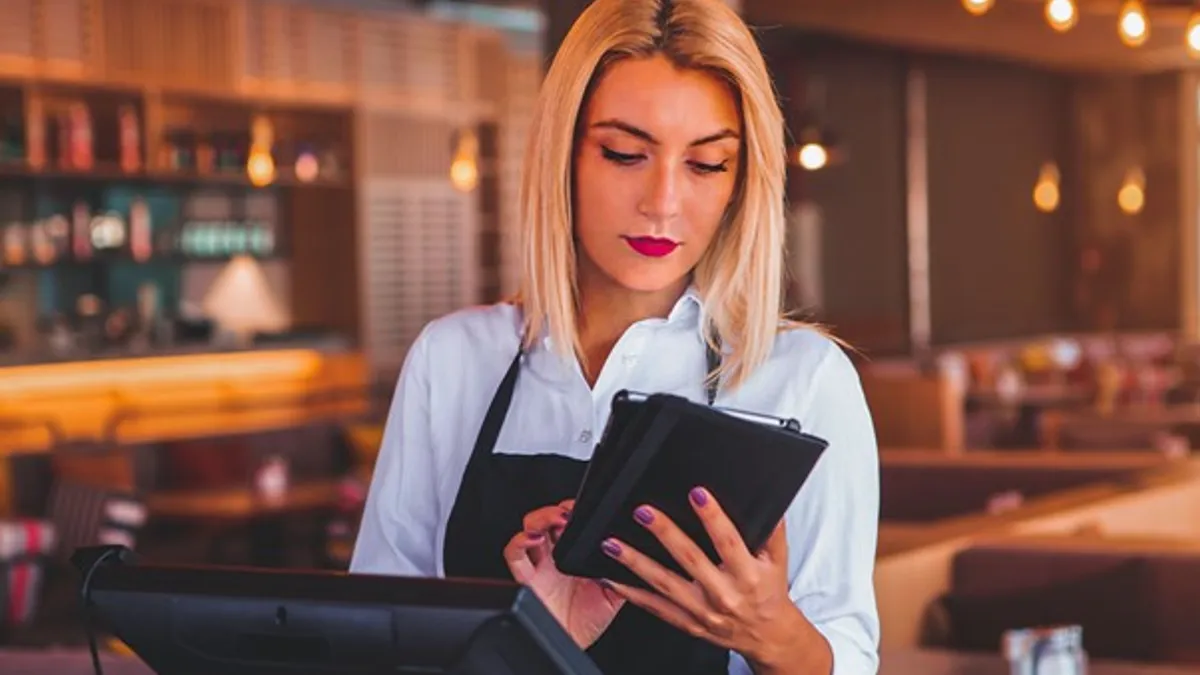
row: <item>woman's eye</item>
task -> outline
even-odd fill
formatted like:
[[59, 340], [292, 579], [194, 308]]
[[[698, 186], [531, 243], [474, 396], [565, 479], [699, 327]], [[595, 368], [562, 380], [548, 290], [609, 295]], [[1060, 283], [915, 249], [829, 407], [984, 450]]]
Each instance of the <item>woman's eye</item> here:
[[608, 160], [621, 165], [631, 165], [644, 158], [644, 155], [638, 154], [631, 154], [621, 153], [604, 146], [601, 146], [603, 157]]
[[716, 164], [707, 164], [694, 161], [690, 163], [693, 168], [700, 173], [705, 174], [709, 174], [726, 172], [728, 169], [727, 162], [723, 162]]

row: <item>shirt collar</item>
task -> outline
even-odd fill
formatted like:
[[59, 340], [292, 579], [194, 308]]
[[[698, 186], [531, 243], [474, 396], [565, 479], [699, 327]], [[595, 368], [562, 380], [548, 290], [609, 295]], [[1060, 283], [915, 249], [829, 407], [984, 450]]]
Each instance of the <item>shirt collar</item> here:
[[[665, 320], [665, 325], [682, 327], [691, 325], [703, 339], [704, 323], [704, 301], [695, 285], [691, 283], [673, 306]], [[541, 337], [539, 342], [545, 349], [552, 349], [553, 341], [544, 321], [539, 331]]]

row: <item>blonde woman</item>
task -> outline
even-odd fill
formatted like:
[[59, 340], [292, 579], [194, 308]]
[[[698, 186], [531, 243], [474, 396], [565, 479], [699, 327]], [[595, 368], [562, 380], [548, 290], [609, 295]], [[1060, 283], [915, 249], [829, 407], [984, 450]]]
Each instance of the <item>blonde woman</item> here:
[[[872, 424], [853, 366], [836, 343], [811, 327], [785, 321], [781, 314], [785, 157], [784, 126], [767, 71], [749, 29], [721, 0], [597, 0], [583, 13], [561, 46], [541, 91], [526, 159], [523, 190], [524, 260], [519, 301], [458, 312], [431, 323], [414, 343], [399, 380], [352, 563], [352, 572], [515, 579], [530, 586], [605, 673], [810, 673], [865, 674], [877, 671], [878, 621], [872, 583], [878, 512], [878, 464]], [[687, 583], [619, 542], [607, 541], [604, 550], [650, 582], [656, 593], [565, 576], [555, 569], [549, 550], [562, 527], [616, 390], [673, 392], [700, 401], [798, 418], [806, 430], [827, 439], [831, 445], [763, 552], [750, 554], [712, 496], [698, 485], [690, 497], [723, 556], [721, 566], [712, 566], [667, 518], [647, 506], [630, 515], [658, 536], [696, 581]]]

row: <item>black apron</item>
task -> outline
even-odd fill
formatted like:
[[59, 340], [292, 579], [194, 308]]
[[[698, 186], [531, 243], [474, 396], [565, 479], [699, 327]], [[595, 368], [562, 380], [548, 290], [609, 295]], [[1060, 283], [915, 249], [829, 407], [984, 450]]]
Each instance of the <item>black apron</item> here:
[[[493, 454], [494, 447], [511, 403], [523, 356], [519, 351], [495, 393], [482, 424], [447, 524], [443, 555], [446, 576], [513, 580], [502, 554], [510, 538], [523, 529], [523, 518], [528, 512], [575, 497], [583, 479], [587, 462], [563, 456], [546, 454], [526, 456]], [[587, 652], [603, 672], [609, 675], [660, 675], [664, 673], [685, 673], [699, 675], [728, 675], [729, 651], [687, 634], [628, 602], [601, 637]], [[710, 373], [719, 362], [719, 356], [709, 348], [707, 357]], [[708, 386], [708, 404], [715, 400], [716, 386]]]

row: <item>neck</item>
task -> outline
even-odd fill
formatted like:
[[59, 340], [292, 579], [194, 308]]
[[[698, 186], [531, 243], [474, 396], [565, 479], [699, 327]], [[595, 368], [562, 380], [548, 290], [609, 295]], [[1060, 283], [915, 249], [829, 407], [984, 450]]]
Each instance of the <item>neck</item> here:
[[579, 278], [580, 311], [578, 321], [579, 337], [584, 359], [583, 370], [588, 383], [593, 385], [609, 354], [622, 334], [634, 323], [650, 318], [665, 318], [687, 288], [689, 280], [685, 278], [668, 288], [649, 292], [633, 291], [620, 286], [601, 274], [584, 273], [581, 268]]

